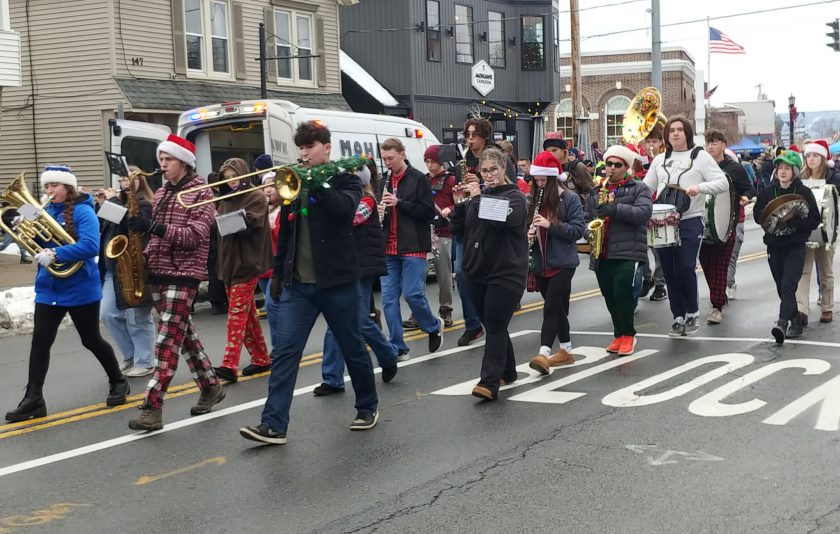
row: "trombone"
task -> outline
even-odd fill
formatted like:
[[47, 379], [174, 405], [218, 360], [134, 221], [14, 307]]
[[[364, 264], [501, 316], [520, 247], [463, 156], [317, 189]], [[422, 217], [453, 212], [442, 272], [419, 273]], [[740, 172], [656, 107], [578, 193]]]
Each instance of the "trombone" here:
[[[252, 191], [264, 189], [268, 187], [275, 187], [280, 197], [286, 201], [292, 201], [299, 195], [301, 187], [301, 180], [296, 170], [288, 166], [276, 166], [270, 168], [217, 181], [211, 184], [204, 184], [178, 192], [175, 199], [184, 209], [191, 209], [244, 194]], [[249, 181], [252, 176], [265, 174], [271, 172], [275, 174], [272, 182], [253, 187], [246, 188], [213, 198], [191, 203], [184, 200], [182, 195], [187, 195], [210, 188], [214, 188], [220, 185], [237, 181]]]

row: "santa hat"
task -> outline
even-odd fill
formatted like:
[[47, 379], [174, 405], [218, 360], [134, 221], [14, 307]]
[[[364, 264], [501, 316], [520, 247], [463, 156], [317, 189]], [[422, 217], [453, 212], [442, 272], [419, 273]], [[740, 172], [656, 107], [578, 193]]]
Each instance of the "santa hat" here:
[[821, 155], [826, 161], [827, 166], [830, 168], [834, 168], [834, 161], [830, 157], [828, 143], [824, 140], [819, 140], [810, 142], [805, 145], [803, 155], [807, 157], [808, 153], [815, 153]]
[[43, 189], [48, 184], [63, 184], [77, 189], [77, 178], [71, 171], [70, 167], [59, 165], [48, 165], [40, 176], [40, 184]]
[[613, 145], [607, 149], [607, 150], [604, 154], [604, 161], [606, 162], [611, 158], [617, 158], [623, 161], [628, 169], [632, 169], [633, 162], [637, 159], [637, 154], [630, 149], [622, 145]]
[[560, 177], [562, 170], [560, 161], [552, 154], [548, 151], [544, 151], [539, 153], [531, 164], [530, 173], [533, 176], [549, 176]]
[[193, 143], [176, 135], [170, 134], [167, 139], [158, 145], [157, 150], [157, 156], [159, 159], [161, 151], [173, 156], [194, 169], [196, 165], [195, 147]]
[[629, 144], [624, 146], [630, 150], [630, 151], [634, 153], [635, 160], [643, 166], [646, 162], [643, 156], [638, 147], [632, 144]]

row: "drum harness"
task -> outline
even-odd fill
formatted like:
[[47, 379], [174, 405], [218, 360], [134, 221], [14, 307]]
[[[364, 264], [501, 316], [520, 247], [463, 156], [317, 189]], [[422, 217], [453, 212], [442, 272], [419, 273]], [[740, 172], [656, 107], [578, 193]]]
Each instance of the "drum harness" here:
[[669, 158], [672, 153], [672, 149], [666, 151], [664, 162], [662, 167], [668, 177], [664, 188], [674, 190], [672, 201], [667, 200], [668, 195], [662, 195], [667, 198], [657, 197], [656, 203], [665, 203], [674, 205], [680, 214], [688, 210], [690, 206], [690, 199], [688, 199], [688, 205], [681, 209], [682, 206], [676, 201], [680, 197], [679, 192], [682, 192], [685, 197], [688, 195], [679, 187], [681, 177], [692, 169], [694, 161], [699, 153], [704, 148], [696, 146], [691, 150], [690, 157], [690, 162], [689, 167], [679, 174], [677, 178], [676, 184], [671, 184], [671, 174], [668, 168], [667, 163]]

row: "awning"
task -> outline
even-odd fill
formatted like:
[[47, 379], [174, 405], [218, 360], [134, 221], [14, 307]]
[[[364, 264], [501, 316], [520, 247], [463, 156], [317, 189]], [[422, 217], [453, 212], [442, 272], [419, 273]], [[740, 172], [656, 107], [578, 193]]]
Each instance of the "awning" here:
[[392, 96], [388, 90], [384, 87], [355, 61], [341, 49], [340, 54], [340, 70], [350, 78], [372, 97], [385, 107], [396, 107], [401, 104]]

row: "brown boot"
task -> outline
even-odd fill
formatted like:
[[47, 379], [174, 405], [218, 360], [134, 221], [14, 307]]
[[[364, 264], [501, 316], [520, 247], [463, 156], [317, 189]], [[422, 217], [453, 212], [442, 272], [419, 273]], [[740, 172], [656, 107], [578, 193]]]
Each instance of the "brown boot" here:
[[225, 391], [220, 383], [218, 383], [214, 386], [212, 386], [201, 391], [200, 397], [196, 405], [193, 406], [190, 411], [192, 415], [202, 415], [210, 412], [215, 404], [217, 404], [223, 400], [226, 395]]
[[142, 405], [139, 417], [130, 420], [128, 426], [133, 430], [147, 431], [149, 432], [163, 429], [162, 416], [162, 410], [159, 408], [153, 408], [148, 405]]
[[833, 312], [831, 311], [823, 311], [821, 314], [820, 319], [820, 323], [828, 323], [832, 322], [833, 318]]
[[570, 364], [575, 362], [575, 359], [573, 355], [564, 349], [560, 348], [556, 353], [551, 356], [548, 360], [549, 365], [552, 367]]
[[544, 356], [540, 354], [532, 358], [529, 363], [529, 367], [533, 369], [543, 375], [548, 375], [550, 371], [550, 364], [549, 359]]

